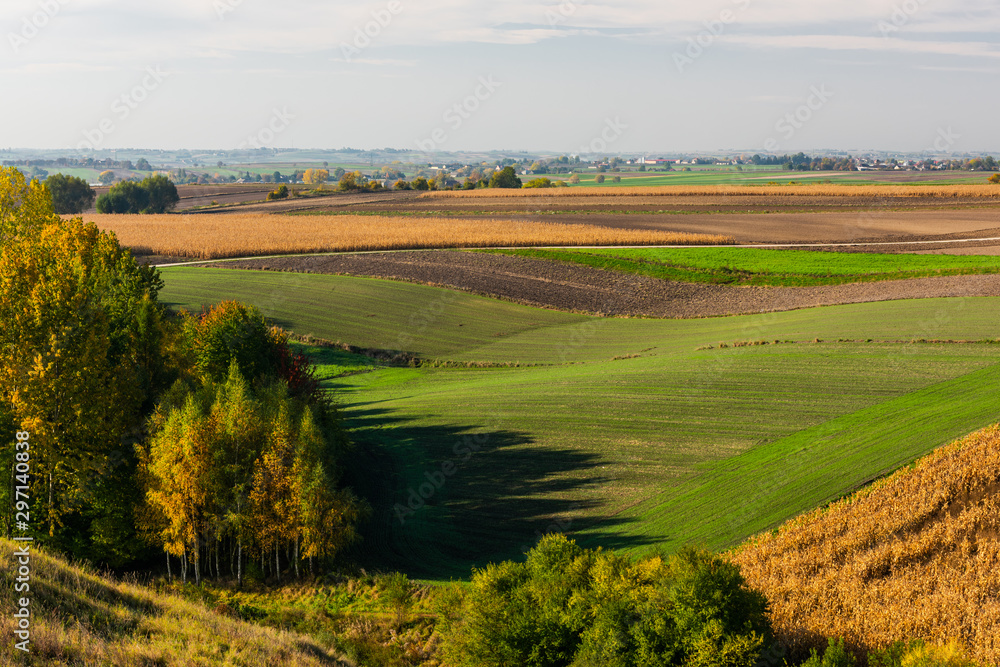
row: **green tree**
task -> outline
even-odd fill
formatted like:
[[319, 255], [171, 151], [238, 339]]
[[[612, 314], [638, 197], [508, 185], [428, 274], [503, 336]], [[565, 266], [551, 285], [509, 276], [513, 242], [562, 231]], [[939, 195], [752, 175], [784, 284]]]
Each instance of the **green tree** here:
[[123, 181], [113, 186], [109, 192], [98, 197], [96, 207], [98, 212], [104, 214], [138, 214], [149, 206], [149, 192], [138, 183], [130, 181]]
[[513, 167], [508, 166], [501, 170], [494, 172], [490, 179], [489, 188], [506, 188], [510, 189], [522, 187], [522, 181], [517, 176]]
[[602, 174], [598, 174], [595, 178], [595, 183], [599, 184], [603, 184], [605, 181], [605, 176]]
[[416, 177], [412, 182], [412, 189], [420, 191], [426, 191], [430, 189], [430, 184], [428, 180], [424, 177]]
[[60, 174], [55, 174], [47, 179], [45, 184], [51, 194], [55, 213], [60, 214], [79, 214], [91, 207], [97, 194], [84, 179]]
[[174, 183], [167, 177], [163, 175], [156, 175], [145, 178], [139, 185], [148, 192], [148, 204], [142, 208], [137, 212], [161, 214], [173, 209], [180, 200], [178, 191]]
[[100, 173], [98, 177], [99, 182], [105, 185], [109, 185], [114, 182], [116, 176], [114, 172], [110, 170], [105, 170]]

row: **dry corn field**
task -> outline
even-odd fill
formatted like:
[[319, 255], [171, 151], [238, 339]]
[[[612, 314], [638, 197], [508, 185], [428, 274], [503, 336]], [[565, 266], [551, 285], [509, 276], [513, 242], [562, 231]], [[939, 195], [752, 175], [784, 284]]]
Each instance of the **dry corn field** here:
[[909, 637], [937, 641], [959, 639], [983, 664], [1000, 665], [1000, 426], [992, 426], [936, 451], [916, 464], [845, 500], [787, 523], [776, 535], [765, 535], [747, 542], [732, 555], [750, 585], [764, 592], [770, 601], [773, 624], [780, 639], [797, 650], [825, 644], [825, 637], [842, 637], [854, 647], [869, 651]]
[[438, 218], [403, 219], [396, 217], [351, 216], [291, 216], [239, 213], [212, 215], [85, 215], [85, 220], [96, 223], [100, 229], [114, 232], [123, 246], [130, 247], [136, 255], [159, 255], [208, 259], [306, 253], [444, 248], [594, 245], [682, 245], [734, 243], [732, 237], [648, 230], [628, 230], [588, 225], [497, 220]]
[[948, 198], [973, 197], [1000, 198], [1000, 185], [989, 184], [932, 186], [811, 184], [788, 186], [733, 186], [729, 185], [707, 186], [594, 187], [581, 188], [521, 189], [488, 189], [464, 191], [434, 191], [421, 194], [420, 199], [477, 198], [531, 198], [566, 197], [711, 196], [784, 197], [806, 196], [845, 197], [895, 197], [912, 198], [927, 197]]

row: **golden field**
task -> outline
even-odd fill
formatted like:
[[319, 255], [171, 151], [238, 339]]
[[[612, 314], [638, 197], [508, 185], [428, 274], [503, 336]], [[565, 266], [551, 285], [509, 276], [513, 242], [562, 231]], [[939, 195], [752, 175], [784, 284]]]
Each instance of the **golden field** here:
[[777, 637], [800, 651], [825, 644], [825, 637], [843, 637], [846, 643], [864, 651], [880, 648], [900, 639], [917, 638], [941, 643], [955, 638], [970, 648], [971, 656], [986, 664], [1000, 664], [1000, 426], [992, 426], [936, 451], [919, 462], [842, 501], [789, 522], [777, 532], [753, 539], [731, 554], [749, 583], [770, 599], [772, 619]]
[[377, 217], [373, 216], [293, 216], [233, 213], [213, 215], [84, 215], [86, 221], [95, 223], [100, 229], [114, 232], [122, 245], [130, 247], [136, 255], [159, 255], [208, 259], [306, 253], [444, 248], [594, 245], [684, 245], [733, 243], [732, 237], [647, 230], [627, 230], [589, 225], [478, 219]]
[[931, 197], [940, 198], [1000, 198], [1000, 185], [987, 184], [930, 186], [926, 185], [870, 185], [808, 184], [810, 185], [748, 186], [718, 185], [692, 186], [608, 187], [591, 187], [507, 189], [489, 189], [462, 191], [433, 191], [420, 194], [420, 199], [480, 198], [613, 197], [659, 196], [666, 197], [689, 196], [791, 197], [800, 196], [824, 197], [907, 198]]

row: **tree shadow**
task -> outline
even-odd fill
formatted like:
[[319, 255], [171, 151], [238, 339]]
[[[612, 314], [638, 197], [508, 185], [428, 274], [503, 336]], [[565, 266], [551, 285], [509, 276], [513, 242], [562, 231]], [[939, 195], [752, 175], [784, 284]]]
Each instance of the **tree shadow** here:
[[620, 527], [633, 520], [601, 514], [602, 502], [588, 499], [587, 488], [612, 482], [598, 470], [609, 462], [597, 454], [563, 447], [559, 448], [540, 445], [527, 433], [491, 426], [487, 415], [484, 424], [415, 425], [415, 418], [370, 403], [356, 402], [340, 406], [357, 448], [345, 481], [372, 504], [373, 514], [362, 528], [363, 542], [352, 553], [358, 560], [378, 569], [401, 570], [415, 577], [437, 579], [468, 578], [472, 568], [507, 559], [520, 559], [544, 534], [586, 531], [588, 546], [627, 548], [650, 544], [644, 537], [621, 535]]

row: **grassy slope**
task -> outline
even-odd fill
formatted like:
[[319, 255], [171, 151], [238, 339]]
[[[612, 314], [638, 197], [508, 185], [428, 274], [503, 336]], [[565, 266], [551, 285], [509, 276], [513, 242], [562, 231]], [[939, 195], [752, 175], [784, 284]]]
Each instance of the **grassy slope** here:
[[14, 580], [8, 574], [14, 561], [15, 542], [0, 538], [0, 563], [4, 564], [4, 575], [0, 580], [0, 598], [4, 612], [0, 617], [0, 640], [4, 647], [0, 664], [43, 665], [337, 665], [343, 664], [315, 642], [302, 635], [261, 627], [216, 613], [204, 606], [133, 584], [111, 581], [89, 571], [31, 548], [31, 589], [27, 594], [31, 602], [31, 653], [26, 655], [13, 649], [15, 641], [13, 612], [16, 600], [26, 594], [14, 591]]
[[917, 255], [819, 252], [787, 250], [764, 250], [741, 248], [651, 249], [551, 250], [519, 250], [485, 251], [581, 264], [592, 267], [685, 282], [742, 285], [793, 286], [812, 286], [901, 279], [931, 276], [1000, 273], [1000, 259], [990, 256]]
[[[257, 304], [291, 330], [368, 347], [400, 347], [423, 356], [462, 361], [520, 362], [538, 367], [502, 369], [384, 369], [330, 380], [367, 451], [363, 484], [381, 501], [381, 522], [368, 537], [370, 555], [424, 576], [466, 576], [468, 565], [513, 556], [549, 528], [570, 530], [589, 543], [636, 550], [694, 540], [721, 547], [830, 499], [996, 418], [992, 388], [1000, 347], [980, 344], [906, 344], [910, 338], [993, 339], [1000, 298], [888, 302], [756, 316], [686, 321], [596, 319], [523, 307], [427, 287], [352, 278], [196, 269], [168, 269], [165, 301], [189, 306], [222, 298], [240, 298]], [[420, 510], [395, 521], [391, 504], [406, 503], [410, 489], [444, 481]], [[712, 343], [765, 339], [795, 340], [797, 344], [696, 350]], [[329, 353], [327, 376], [366, 365], [363, 360]], [[459, 469], [444, 479], [438, 474], [449, 461]], [[835, 342], [840, 339], [875, 339], [870, 343]], [[473, 445], [481, 450], [465, 460]]]

